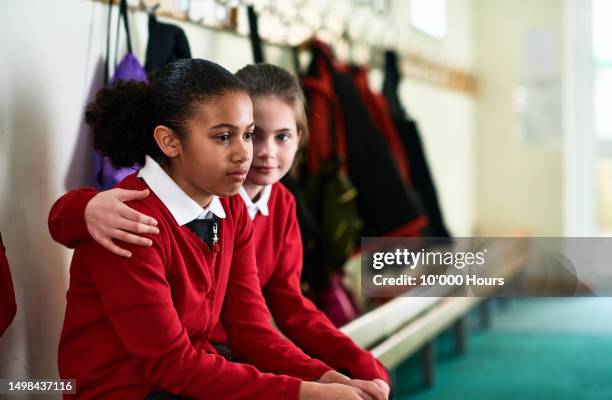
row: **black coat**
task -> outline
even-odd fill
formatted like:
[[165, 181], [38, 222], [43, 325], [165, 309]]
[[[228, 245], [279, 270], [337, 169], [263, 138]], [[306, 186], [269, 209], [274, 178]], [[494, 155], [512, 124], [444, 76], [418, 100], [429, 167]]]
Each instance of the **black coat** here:
[[190, 47], [186, 35], [182, 29], [174, 25], [159, 22], [154, 15], [150, 15], [148, 23], [149, 29], [149, 37], [147, 46], [145, 67], [146, 73], [151, 73], [164, 66], [172, 62], [180, 59], [191, 58]]
[[400, 78], [396, 55], [389, 51], [385, 58], [385, 78], [383, 86], [383, 92], [394, 120], [395, 126], [400, 136], [406, 152], [411, 173], [412, 182], [420, 197], [426, 210], [429, 221], [429, 225], [426, 235], [441, 237], [449, 237], [450, 235], [445, 225], [436, 190], [430, 171], [421, 139], [417, 123], [408, 117], [399, 100], [397, 89]]

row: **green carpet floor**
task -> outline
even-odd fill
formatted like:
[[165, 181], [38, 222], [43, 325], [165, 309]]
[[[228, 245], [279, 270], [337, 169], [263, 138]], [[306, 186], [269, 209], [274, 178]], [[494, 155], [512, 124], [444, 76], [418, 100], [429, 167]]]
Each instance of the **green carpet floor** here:
[[409, 359], [395, 371], [397, 386], [396, 400], [417, 399], [518, 399], [522, 400], [539, 399], [612, 399], [612, 299], [602, 298], [580, 298], [576, 299], [533, 299], [513, 300], [508, 311], [495, 308], [492, 327], [484, 330], [477, 326], [477, 314], [468, 317], [470, 323], [467, 350], [463, 355], [456, 355], [453, 348], [452, 336], [446, 332], [436, 340], [436, 384], [430, 388], [423, 387], [418, 355]]

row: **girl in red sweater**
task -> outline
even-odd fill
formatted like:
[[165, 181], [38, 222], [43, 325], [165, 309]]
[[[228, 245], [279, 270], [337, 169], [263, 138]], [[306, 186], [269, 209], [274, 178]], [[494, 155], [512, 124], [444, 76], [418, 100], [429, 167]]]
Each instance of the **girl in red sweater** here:
[[[258, 274], [264, 296], [276, 323], [284, 334], [308, 354], [341, 371], [345, 371], [351, 378], [334, 372], [330, 380], [358, 386], [367, 392], [384, 398], [388, 397], [388, 374], [380, 362], [342, 333], [301, 293], [300, 280], [302, 265], [302, 242], [296, 215], [294, 198], [279, 181], [290, 169], [299, 146], [306, 139], [308, 131], [303, 94], [297, 81], [284, 69], [267, 64], [249, 65], [236, 73], [237, 77], [246, 84], [254, 104], [255, 131], [253, 137], [254, 156], [252, 165], [240, 192], [253, 222]], [[90, 236], [110, 250], [125, 257], [130, 257], [131, 253], [112, 242], [113, 238], [149, 247], [150, 240], [134, 234], [154, 232], [157, 221], [128, 207], [122, 201], [147, 197], [147, 193], [114, 189], [97, 194], [93, 189], [81, 189], [67, 194], [55, 204], [50, 217], [49, 226], [55, 239], [70, 247]], [[212, 333], [211, 339], [215, 344], [228, 345], [228, 338], [223, 325], [219, 324]]]
[[3, 244], [1, 234], [0, 236], [0, 337], [2, 336], [12, 321], [16, 313], [16, 306], [13, 286], [8, 261], [5, 254], [5, 249]]
[[[378, 399], [383, 397], [355, 387], [367, 383], [359, 381], [354, 387], [337, 383], [316, 383], [338, 380], [336, 372], [319, 360], [312, 359], [270, 327], [269, 317], [259, 285], [255, 263], [252, 223], [242, 200], [236, 196], [251, 164], [253, 119], [252, 103], [242, 82], [217, 64], [202, 60], [180, 60], [161, 69], [152, 76], [149, 83], [121, 82], [101, 90], [86, 110], [86, 121], [92, 128], [94, 146], [118, 168], [139, 163], [143, 168], [118, 184], [121, 189], [151, 193], [129, 203], [134, 212], [150, 215], [156, 222], [155, 232], [142, 235], [150, 246], [123, 244], [131, 254], [129, 258], [118, 256], [94, 241], [84, 240], [77, 244], [72, 260], [65, 318], [59, 346], [59, 371], [62, 378], [75, 378], [78, 398], [102, 398], [283, 399]], [[224, 325], [228, 343], [236, 357], [245, 363], [233, 363], [218, 355], [210, 340], [211, 333], [220, 322]], [[213, 234], [205, 235], [197, 228], [204, 225], [211, 227]]]

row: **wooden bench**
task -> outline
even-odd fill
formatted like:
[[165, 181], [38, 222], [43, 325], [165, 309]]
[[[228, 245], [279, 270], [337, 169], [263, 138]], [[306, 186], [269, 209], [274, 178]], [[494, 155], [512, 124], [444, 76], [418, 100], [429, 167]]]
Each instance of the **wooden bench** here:
[[[369, 350], [389, 369], [394, 369], [419, 350], [423, 349], [423, 368], [425, 384], [433, 385], [434, 377], [435, 353], [433, 347], [433, 343], [437, 336], [454, 324], [455, 328], [456, 350], [461, 353], [465, 348], [465, 315], [495, 293], [494, 289], [479, 292], [480, 297], [398, 297], [352, 321], [340, 329], [361, 346]], [[492, 246], [487, 248], [489, 255], [485, 267], [489, 270], [495, 269], [496, 276], [504, 277], [507, 283], [514, 278], [526, 264], [529, 256], [530, 246], [529, 239], [525, 237], [509, 238], [502, 243], [493, 241]], [[360, 257], [351, 260], [352, 268], [360, 268]]]

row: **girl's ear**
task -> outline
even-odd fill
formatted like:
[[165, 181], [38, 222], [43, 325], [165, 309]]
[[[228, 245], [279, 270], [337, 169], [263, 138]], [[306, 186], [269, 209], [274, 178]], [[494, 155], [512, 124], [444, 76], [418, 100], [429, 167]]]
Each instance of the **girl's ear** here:
[[154, 138], [158, 146], [165, 155], [169, 158], [173, 158], [177, 157], [181, 154], [182, 148], [181, 142], [172, 129], [166, 126], [162, 125], [158, 125], [154, 130]]

